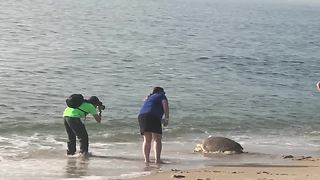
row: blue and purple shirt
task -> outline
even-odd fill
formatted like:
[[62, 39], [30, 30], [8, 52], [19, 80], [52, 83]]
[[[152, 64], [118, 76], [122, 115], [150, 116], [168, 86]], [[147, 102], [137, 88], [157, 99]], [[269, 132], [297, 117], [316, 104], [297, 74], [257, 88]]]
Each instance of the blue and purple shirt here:
[[162, 119], [162, 117], [164, 113], [163, 105], [162, 104], [162, 100], [167, 100], [167, 98], [164, 93], [157, 93], [150, 95], [144, 102], [144, 103], [140, 110], [139, 115], [146, 114], [150, 113], [151, 114], [155, 115], [157, 118]]

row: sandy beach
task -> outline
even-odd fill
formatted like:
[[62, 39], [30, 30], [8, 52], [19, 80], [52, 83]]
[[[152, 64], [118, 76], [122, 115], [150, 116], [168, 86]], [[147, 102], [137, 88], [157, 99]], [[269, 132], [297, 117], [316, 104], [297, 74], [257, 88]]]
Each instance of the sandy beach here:
[[139, 177], [133, 180], [144, 180], [151, 179], [155, 180], [172, 179], [195, 180], [320, 180], [320, 175], [319, 171], [320, 169], [320, 158], [312, 157], [301, 156], [297, 157], [290, 156], [284, 157], [284, 156], [280, 158], [285, 160], [289, 163], [279, 164], [250, 164], [228, 165], [220, 165], [212, 167], [201, 169], [190, 169], [186, 170], [172, 169], [169, 171], [152, 173], [151, 175]]

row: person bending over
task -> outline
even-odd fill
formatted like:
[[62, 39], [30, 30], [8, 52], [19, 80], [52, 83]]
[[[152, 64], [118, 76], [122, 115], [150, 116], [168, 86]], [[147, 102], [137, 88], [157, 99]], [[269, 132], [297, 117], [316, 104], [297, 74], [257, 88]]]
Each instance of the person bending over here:
[[141, 108], [139, 113], [138, 120], [140, 128], [140, 132], [144, 139], [142, 147], [145, 162], [148, 163], [150, 162], [150, 157], [149, 159], [151, 148], [151, 144], [152, 140], [154, 141], [155, 163], [162, 163], [160, 156], [161, 156], [162, 144], [162, 124], [167, 127], [169, 120], [169, 107], [167, 98], [165, 95], [165, 90], [161, 87], [154, 87], [152, 92], [145, 100]]
[[82, 123], [81, 118], [85, 118], [87, 114], [91, 114], [93, 116], [97, 123], [101, 123], [101, 113], [105, 107], [96, 96], [92, 96], [86, 101], [81, 94], [72, 94], [66, 101], [68, 107], [64, 111], [63, 115], [64, 119], [64, 125], [68, 136], [67, 147], [67, 155], [74, 155], [76, 152], [76, 137], [78, 137], [80, 144], [80, 155], [85, 156], [89, 155], [88, 154], [89, 140], [87, 131], [84, 124]]

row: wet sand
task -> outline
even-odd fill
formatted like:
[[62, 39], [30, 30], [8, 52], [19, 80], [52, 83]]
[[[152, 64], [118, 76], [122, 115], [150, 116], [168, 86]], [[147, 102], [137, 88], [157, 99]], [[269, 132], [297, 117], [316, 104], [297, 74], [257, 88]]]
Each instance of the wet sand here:
[[190, 169], [186, 170], [172, 169], [168, 171], [160, 172], [156, 172], [150, 175], [134, 178], [134, 180], [145, 180], [150, 179], [157, 180], [172, 179], [195, 180], [320, 180], [320, 174], [319, 172], [320, 168], [320, 158], [316, 157], [296, 156], [298, 157], [288, 156], [283, 156], [278, 159], [285, 159], [287, 163], [281, 164], [261, 164], [257, 163], [249, 164], [227, 165], [218, 165], [202, 169]]

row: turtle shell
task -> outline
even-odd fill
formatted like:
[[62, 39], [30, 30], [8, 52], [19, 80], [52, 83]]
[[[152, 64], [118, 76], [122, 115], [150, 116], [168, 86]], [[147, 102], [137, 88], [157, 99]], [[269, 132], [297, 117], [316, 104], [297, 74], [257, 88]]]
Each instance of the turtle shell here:
[[218, 152], [233, 151], [238, 153], [242, 153], [243, 147], [238, 143], [230, 139], [223, 137], [208, 137], [203, 143], [203, 150], [207, 152]]

